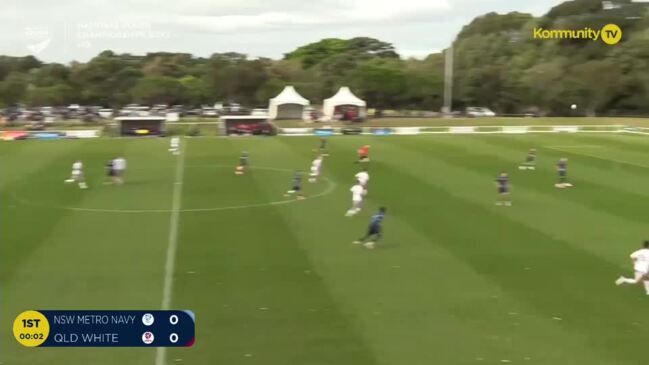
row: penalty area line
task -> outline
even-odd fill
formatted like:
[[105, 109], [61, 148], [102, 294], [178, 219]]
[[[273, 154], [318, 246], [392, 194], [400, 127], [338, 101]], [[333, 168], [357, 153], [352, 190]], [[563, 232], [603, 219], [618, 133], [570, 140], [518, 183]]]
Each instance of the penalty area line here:
[[[180, 154], [177, 161], [172, 196], [172, 206], [170, 212], [170, 217], [168, 241], [164, 274], [164, 278], [161, 309], [164, 310], [169, 310], [171, 304], [177, 248], [178, 244], [178, 230], [181, 207], [182, 190], [184, 173], [184, 162], [187, 142], [184, 138], [181, 143]], [[158, 347], [156, 351], [155, 365], [164, 365], [166, 361], [166, 347]]]

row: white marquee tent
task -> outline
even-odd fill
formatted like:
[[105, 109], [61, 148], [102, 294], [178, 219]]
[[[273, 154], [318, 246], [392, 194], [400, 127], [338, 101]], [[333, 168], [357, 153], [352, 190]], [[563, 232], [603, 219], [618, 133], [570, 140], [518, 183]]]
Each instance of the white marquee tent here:
[[302, 119], [303, 117], [304, 108], [310, 104], [310, 102], [299, 94], [294, 87], [289, 85], [284, 88], [280, 94], [269, 100], [269, 106], [268, 110], [270, 119]]
[[366, 102], [354, 95], [348, 87], [342, 86], [335, 95], [329, 98], [324, 100], [323, 107], [323, 114], [325, 118], [329, 120], [333, 119], [337, 106], [356, 106], [359, 110], [359, 116], [363, 117], [365, 113]]

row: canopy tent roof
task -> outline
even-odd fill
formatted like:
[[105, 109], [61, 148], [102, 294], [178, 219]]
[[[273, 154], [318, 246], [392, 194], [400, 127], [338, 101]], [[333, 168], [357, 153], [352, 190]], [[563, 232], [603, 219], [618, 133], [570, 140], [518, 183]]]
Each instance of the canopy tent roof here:
[[310, 105], [310, 101], [303, 97], [297, 92], [293, 86], [287, 85], [276, 97], [269, 99], [269, 115], [271, 119], [277, 118], [279, 113], [279, 108], [281, 105], [292, 104], [300, 105], [304, 107]]
[[345, 105], [349, 105], [356, 106], [360, 108], [366, 107], [366, 102], [354, 95], [348, 87], [342, 86], [335, 95], [329, 98], [324, 100], [323, 107], [323, 114], [327, 117], [332, 118], [335, 111], [336, 106]]
[[299, 104], [305, 106], [310, 105], [310, 103], [307, 99], [303, 97], [297, 92], [293, 86], [288, 85], [275, 97], [270, 99], [270, 103], [274, 103], [278, 105], [285, 104]]

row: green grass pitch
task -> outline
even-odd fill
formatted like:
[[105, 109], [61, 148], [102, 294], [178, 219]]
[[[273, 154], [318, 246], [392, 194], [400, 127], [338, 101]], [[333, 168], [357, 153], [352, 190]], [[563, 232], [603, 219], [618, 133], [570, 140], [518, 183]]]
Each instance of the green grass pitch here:
[[[362, 365], [569, 364], [606, 365], [645, 364], [649, 324], [649, 299], [640, 287], [616, 287], [612, 282], [621, 274], [632, 275], [628, 255], [649, 237], [649, 138], [642, 136], [603, 134], [547, 134], [535, 135], [336, 136], [329, 140], [330, 157], [325, 158], [321, 182], [305, 184], [307, 200], [286, 202], [294, 169], [307, 171], [319, 142], [315, 137], [239, 138], [186, 138], [183, 156], [168, 154], [168, 139], [116, 139], [0, 142], [0, 362], [4, 364], [155, 364], [156, 349], [31, 349], [19, 347], [10, 330], [15, 315], [26, 309], [157, 309], [161, 307], [170, 238], [178, 245], [173, 266], [171, 308], [193, 310], [197, 317], [197, 340], [194, 347], [166, 351], [166, 364]], [[370, 189], [365, 209], [352, 219], [344, 216], [351, 202], [349, 190], [359, 165], [354, 164], [356, 148], [371, 143]], [[373, 252], [351, 243], [366, 231], [371, 215], [381, 205], [388, 206], [384, 239]], [[103, 185], [105, 161], [122, 154], [129, 161], [125, 186]], [[513, 207], [496, 207], [494, 180], [501, 170], [511, 174]], [[84, 191], [64, 183], [74, 159], [83, 159], [90, 189]], [[556, 160], [568, 156], [572, 189], [554, 189]], [[537, 171], [517, 170], [530, 147], [539, 149]], [[233, 174], [240, 151], [249, 150], [251, 168], [243, 177]], [[169, 236], [176, 207], [178, 235]], [[180, 198], [175, 208], [173, 198], [175, 186]]]

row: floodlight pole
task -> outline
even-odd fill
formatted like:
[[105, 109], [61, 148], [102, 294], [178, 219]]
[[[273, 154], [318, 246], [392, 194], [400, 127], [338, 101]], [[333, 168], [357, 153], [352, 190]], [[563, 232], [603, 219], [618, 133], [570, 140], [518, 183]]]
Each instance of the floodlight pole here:
[[451, 116], [452, 108], [453, 77], [453, 45], [451, 42], [451, 46], [445, 50], [444, 77], [444, 104], [442, 108], [442, 114], [445, 116]]

